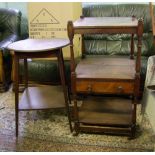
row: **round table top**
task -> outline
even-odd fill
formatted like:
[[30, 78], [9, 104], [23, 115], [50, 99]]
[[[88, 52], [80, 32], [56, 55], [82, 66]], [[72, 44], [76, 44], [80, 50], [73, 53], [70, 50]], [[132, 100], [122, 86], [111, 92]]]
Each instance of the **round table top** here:
[[50, 39], [27, 39], [18, 41], [11, 44], [7, 47], [10, 50], [17, 52], [41, 52], [53, 50], [62, 48], [66, 46], [70, 43], [68, 39], [60, 38], [54, 38]]

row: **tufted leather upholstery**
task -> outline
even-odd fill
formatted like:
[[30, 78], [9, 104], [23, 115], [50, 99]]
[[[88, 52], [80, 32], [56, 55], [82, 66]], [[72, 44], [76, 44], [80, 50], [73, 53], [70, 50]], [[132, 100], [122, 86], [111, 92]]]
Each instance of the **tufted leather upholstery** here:
[[0, 91], [4, 91], [8, 89], [11, 81], [11, 72], [12, 60], [10, 52], [7, 50], [7, 46], [11, 43], [19, 39], [20, 33], [20, 29], [21, 13], [20, 11], [13, 9], [8, 9], [0, 8]]

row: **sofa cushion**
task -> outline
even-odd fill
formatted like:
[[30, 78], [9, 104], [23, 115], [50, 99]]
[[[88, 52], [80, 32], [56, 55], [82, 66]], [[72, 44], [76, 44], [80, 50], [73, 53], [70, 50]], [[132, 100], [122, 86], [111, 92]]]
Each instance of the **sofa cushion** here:
[[[130, 53], [131, 35], [124, 34], [120, 35], [119, 34], [113, 35], [108, 35], [104, 34], [106, 35], [87, 35], [84, 37], [85, 43], [85, 50], [86, 54], [91, 55], [112, 55], [129, 55]], [[148, 56], [153, 55], [153, 52], [152, 47], [153, 49], [152, 40], [152, 34], [150, 33], [145, 33], [143, 34], [142, 47], [142, 56]], [[134, 46], [135, 50], [135, 54], [136, 56], [137, 48], [137, 37], [135, 36]]]

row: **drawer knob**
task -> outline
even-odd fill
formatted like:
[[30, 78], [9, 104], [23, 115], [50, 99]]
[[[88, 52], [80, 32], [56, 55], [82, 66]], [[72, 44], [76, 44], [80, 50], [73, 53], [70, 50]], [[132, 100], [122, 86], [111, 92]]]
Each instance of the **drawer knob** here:
[[92, 85], [89, 84], [87, 87], [87, 91], [90, 92], [92, 91]]
[[123, 87], [122, 86], [118, 86], [117, 89], [120, 93], [121, 92], [123, 91]]

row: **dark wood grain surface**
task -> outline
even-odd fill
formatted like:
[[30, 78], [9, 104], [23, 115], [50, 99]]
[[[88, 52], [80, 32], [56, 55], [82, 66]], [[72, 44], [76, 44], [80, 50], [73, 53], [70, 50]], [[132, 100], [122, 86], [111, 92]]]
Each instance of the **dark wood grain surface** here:
[[25, 90], [19, 103], [19, 110], [37, 110], [42, 109], [59, 108], [64, 108], [65, 106], [65, 102], [64, 97], [63, 90], [61, 86], [42, 86], [38, 87], [30, 87]]
[[127, 58], [121, 57], [115, 57], [98, 56], [96, 57], [92, 57], [86, 58], [81, 60], [77, 66], [76, 71], [77, 78], [83, 78], [99, 79], [97, 78], [104, 79], [134, 79], [135, 77], [135, 60]]
[[95, 27], [95, 29], [98, 28], [103, 27], [101, 28], [106, 27], [137, 27], [138, 23], [138, 20], [136, 18], [128, 17], [84, 17], [79, 19], [74, 22], [74, 27], [77, 28], [91, 28]]
[[61, 38], [45, 39], [32, 39], [28, 38], [30, 39], [22, 40], [18, 41], [13, 43], [8, 46], [8, 49], [13, 51], [20, 52], [20, 51], [23, 52], [37, 52], [41, 51], [42, 52], [52, 50], [59, 49], [68, 45], [69, 45], [69, 41], [70, 40]]
[[130, 126], [132, 123], [132, 115], [131, 100], [127, 99], [116, 98], [112, 98], [94, 97], [89, 97], [88, 99], [84, 100], [82, 106], [79, 111], [79, 119], [80, 123], [91, 124], [101, 125], [114, 126]]

